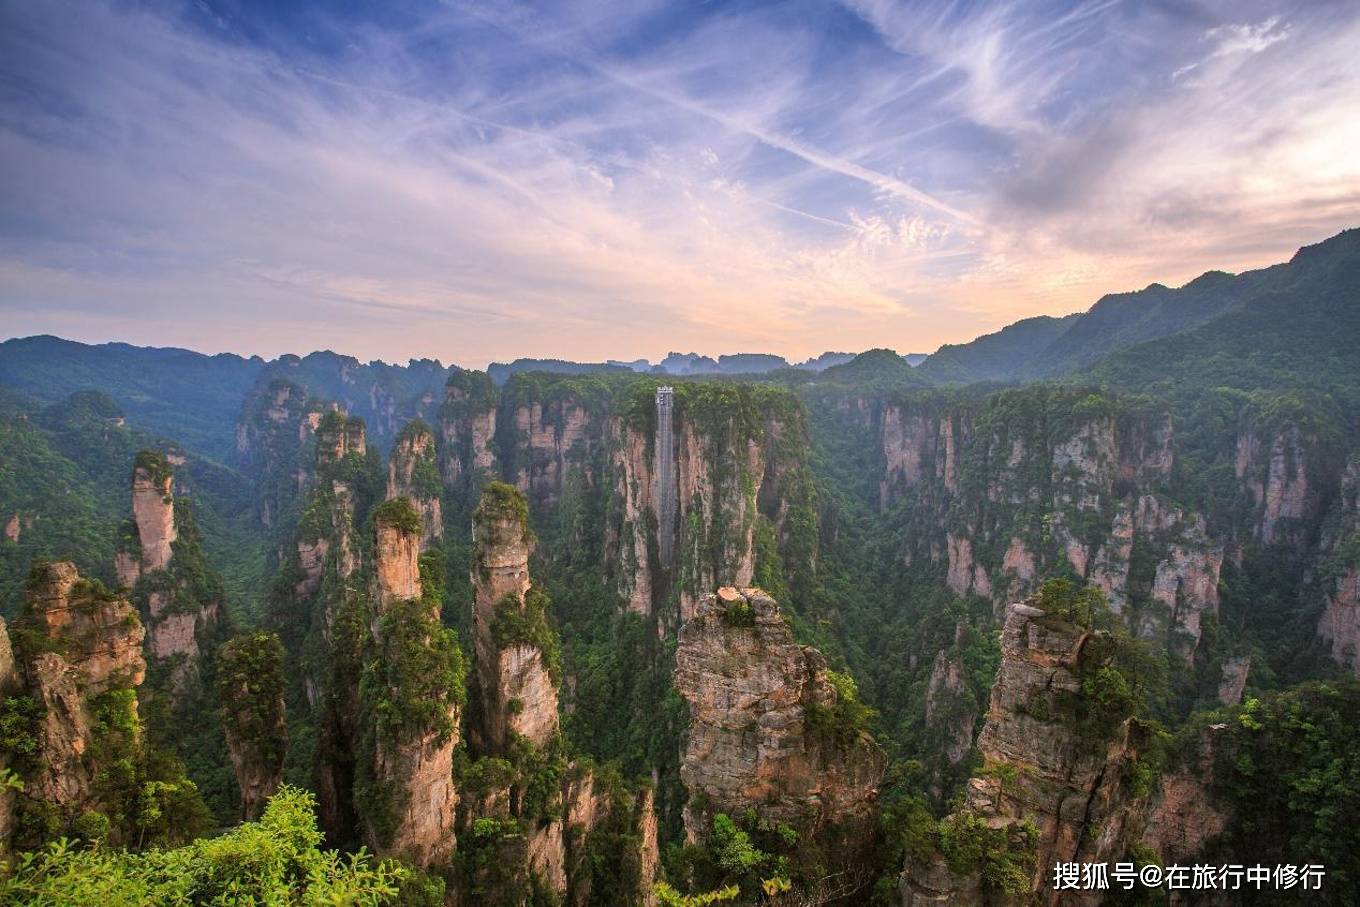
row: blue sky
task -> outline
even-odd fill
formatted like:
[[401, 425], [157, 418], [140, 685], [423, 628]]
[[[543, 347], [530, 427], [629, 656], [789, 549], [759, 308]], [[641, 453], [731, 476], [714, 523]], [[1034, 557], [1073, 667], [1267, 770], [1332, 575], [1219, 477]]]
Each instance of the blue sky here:
[[1238, 270], [1286, 259], [1296, 247], [1360, 223], [1360, 5], [1350, 2], [904, 2], [496, 2], [287, 4], [266, 2], [127, 3], [0, 0], [0, 311], [7, 336], [33, 333], [268, 354], [326, 348], [391, 360], [424, 355], [473, 366], [521, 355], [590, 359], [763, 350], [793, 357], [885, 345], [912, 352], [970, 338], [1026, 315], [1084, 310], [1103, 293], [1187, 280], [1210, 267]]

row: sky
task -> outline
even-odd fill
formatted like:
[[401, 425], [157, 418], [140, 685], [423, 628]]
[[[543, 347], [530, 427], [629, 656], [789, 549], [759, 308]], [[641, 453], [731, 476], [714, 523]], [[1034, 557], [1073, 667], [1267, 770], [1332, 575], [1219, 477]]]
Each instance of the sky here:
[[778, 353], [793, 358], [886, 346], [912, 353], [970, 339], [1023, 317], [1085, 310], [1103, 294], [1271, 264], [1360, 220], [1360, 3], [1168, 0], [1051, 2], [603, 0], [336, 3], [0, 1], [0, 337], [47, 333], [89, 342], [116, 341], [268, 355], [326, 349], [394, 362], [421, 356], [472, 367], [517, 357], [660, 359], [669, 351]]

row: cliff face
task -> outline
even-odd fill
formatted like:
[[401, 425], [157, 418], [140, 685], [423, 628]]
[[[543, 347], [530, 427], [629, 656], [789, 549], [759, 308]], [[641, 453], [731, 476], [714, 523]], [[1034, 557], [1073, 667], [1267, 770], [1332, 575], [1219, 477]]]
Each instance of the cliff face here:
[[304, 454], [322, 420], [323, 410], [319, 401], [311, 400], [302, 387], [284, 380], [276, 380], [252, 393], [243, 406], [242, 416], [236, 428], [236, 459], [238, 464], [256, 479], [256, 510], [262, 525], [273, 528], [300, 498], [311, 471], [311, 462], [304, 459]]
[[313, 477], [308, 480], [306, 501], [297, 528], [293, 611], [282, 626], [286, 644], [295, 650], [303, 667], [302, 688], [317, 725], [318, 812], [322, 825], [337, 845], [351, 843], [359, 823], [354, 804], [357, 741], [360, 733], [359, 677], [363, 669], [364, 620], [362, 585], [352, 579], [361, 568], [360, 547], [355, 528], [374, 498], [382, 494], [382, 476], [367, 446], [364, 421], [334, 410], [321, 417], [316, 430]]
[[1315, 504], [1311, 490], [1305, 452], [1316, 440], [1307, 438], [1297, 425], [1288, 425], [1276, 432], [1268, 432], [1256, 427], [1248, 428], [1237, 438], [1236, 477], [1246, 487], [1258, 512], [1253, 533], [1264, 544], [1284, 544], [1296, 547], [1304, 542], [1305, 521], [1310, 518]]
[[724, 588], [699, 600], [694, 616], [682, 627], [676, 658], [675, 686], [690, 707], [690, 724], [682, 755], [681, 778], [690, 795], [684, 818], [690, 840], [707, 835], [713, 812], [739, 814], [753, 808], [761, 819], [791, 825], [803, 838], [826, 843], [851, 864], [863, 859], [873, 842], [877, 815], [877, 789], [884, 767], [884, 755], [868, 735], [853, 725], [843, 726], [847, 691], [836, 686], [819, 651], [796, 644], [774, 600], [758, 589]]
[[490, 378], [484, 372], [462, 371], [451, 376], [447, 381], [445, 402], [440, 412], [440, 429], [445, 443], [442, 470], [445, 482], [452, 488], [474, 491], [484, 480], [496, 474], [498, 459], [494, 443], [497, 425], [496, 394]]
[[[371, 845], [380, 853], [399, 855], [421, 867], [448, 866], [454, 853], [457, 794], [453, 784], [453, 754], [458, 742], [463, 663], [450, 633], [439, 625], [439, 599], [423, 597], [418, 561], [422, 525], [419, 516], [407, 499], [399, 498], [380, 507], [375, 515], [372, 652], [367, 673], [384, 681], [365, 686], [361, 692], [366, 730], [373, 738], [372, 764], [361, 784], [359, 799]], [[407, 704], [413, 702], [435, 706], [428, 714]]]
[[133, 589], [137, 601], [142, 604], [149, 653], [157, 664], [170, 665], [170, 687], [178, 690], [197, 669], [200, 655], [200, 638], [220, 617], [220, 590], [213, 579], [207, 577], [196, 526], [193, 522], [186, 501], [175, 502], [172, 458], [155, 451], [143, 451], [136, 457], [131, 484], [132, 518], [125, 526], [115, 566], [121, 585]]
[[572, 396], [545, 401], [531, 400], [517, 403], [511, 411], [515, 442], [509, 449], [510, 462], [506, 464], [512, 473], [513, 482], [536, 506], [553, 505], [560, 499], [567, 476], [574, 467], [585, 469], [588, 483], [591, 453], [601, 442], [603, 420]]
[[[308, 493], [307, 502], [298, 523], [295, 561], [297, 568], [294, 595], [300, 599], [311, 597], [320, 590], [328, 571], [333, 571], [333, 578], [344, 581], [359, 568], [359, 549], [354, 533], [357, 485], [362, 479], [368, 453], [364, 421], [339, 412], [329, 412], [321, 420], [316, 431], [315, 472]], [[320, 616], [324, 634], [329, 636], [333, 607], [327, 605]]]
[[[95, 759], [98, 726], [96, 708], [103, 694], [135, 688], [145, 678], [146, 664], [142, 656], [143, 628], [130, 602], [80, 578], [73, 563], [41, 563], [34, 569], [27, 595], [25, 627], [44, 642], [29, 649], [23, 669], [28, 694], [40, 707], [41, 717], [35, 728], [37, 749], [21, 797], [56, 809], [64, 827], [86, 809], [94, 807], [94, 783], [100, 767]], [[136, 723], [136, 701], [130, 697], [104, 707], [116, 711], [126, 710], [134, 727]]]
[[[792, 583], [815, 570], [817, 518], [806, 470], [808, 443], [802, 407], [789, 394], [771, 391], [768, 401], [755, 392], [698, 385], [675, 389], [671, 421], [672, 457], [663, 458], [656, 418], [638, 419], [637, 408], [655, 409], [652, 400], [636, 401], [632, 415], [611, 421], [610, 468], [614, 502], [607, 528], [606, 565], [630, 612], [657, 616], [662, 627], [690, 619], [702, 594], [721, 585], [744, 587], [754, 582], [762, 565], [773, 575], [790, 575]], [[662, 539], [662, 500], [675, 501], [670, 530], [673, 552], [668, 563]], [[757, 538], [763, 534], [773, 543], [767, 547], [788, 566], [759, 563]], [[659, 475], [658, 464], [672, 473]]]
[[928, 683], [925, 708], [925, 721], [927, 729], [940, 737], [946, 760], [951, 766], [961, 762], [972, 748], [977, 712], [974, 699], [965, 682], [963, 665], [956, 653], [941, 651], [936, 656]]
[[[0, 617], [0, 697], [9, 697], [22, 689], [23, 679], [14, 656], [7, 627], [4, 620]], [[0, 793], [0, 856], [5, 854], [14, 831], [16, 791], [7, 785]], [[6, 754], [0, 752], [0, 772], [13, 771]]]
[[1343, 478], [1341, 493], [1324, 533], [1320, 546], [1319, 565], [1316, 571], [1322, 590], [1324, 609], [1318, 624], [1318, 633], [1329, 645], [1332, 658], [1339, 664], [1350, 669], [1360, 678], [1360, 462], [1353, 462], [1348, 465]]
[[[521, 490], [533, 512], [551, 518], [565, 499], [601, 509], [605, 531], [600, 554], [608, 579], [632, 612], [655, 618], [663, 633], [688, 615], [703, 592], [724, 584], [748, 585], [756, 579], [761, 537], [774, 541], [762, 549], [792, 564], [789, 573], [802, 577], [816, 568], [816, 513], [807, 472], [808, 441], [803, 408], [795, 396], [784, 390], [693, 383], [673, 390], [674, 409], [665, 450], [658, 449], [660, 425], [654, 386], [571, 376], [514, 375], [499, 392], [481, 372], [461, 372], [450, 378], [441, 423], [444, 484], [470, 502], [486, 479], [499, 478]], [[675, 504], [665, 515], [660, 512], [663, 500]], [[594, 538], [567, 543], [602, 544]], [[771, 562], [770, 575], [785, 573]]]
[[436, 460], [435, 438], [431, 429], [422, 422], [411, 422], [399, 433], [388, 466], [387, 498], [407, 497], [420, 514], [422, 522], [421, 545], [425, 549], [443, 535], [443, 519], [441, 507], [441, 481]]
[[223, 711], [223, 721], [230, 760], [241, 794], [241, 814], [244, 822], [259, 818], [269, 798], [280, 788], [288, 739], [284, 710], [284, 654], [282, 645], [277, 635], [261, 632], [233, 639], [221, 648], [217, 658], [218, 692]]
[[1157, 407], [1136, 408], [1107, 395], [1076, 390], [1035, 388], [998, 393], [983, 399], [954, 399], [926, 393], [900, 400], [842, 400], [841, 415], [874, 437], [881, 451], [880, 500], [885, 509], [909, 503], [907, 564], [940, 563], [947, 587], [956, 594], [990, 598], [995, 608], [1031, 593], [1041, 577], [1065, 571], [1103, 588], [1113, 608], [1142, 636], [1166, 636], [1183, 657], [1192, 659], [1200, 642], [1203, 616], [1217, 614], [1219, 577], [1226, 551], [1223, 541], [1211, 537], [1204, 516], [1169, 503], [1165, 494], [1173, 475], [1175, 437], [1169, 412]]
[[474, 867], [463, 883], [467, 903], [521, 905], [534, 885], [544, 886], [570, 905], [593, 904], [591, 885], [602, 859], [636, 871], [637, 891], [625, 902], [651, 904], [651, 886], [658, 865], [656, 826], [650, 791], [634, 794], [615, 780], [600, 780], [591, 767], [566, 761], [558, 728], [557, 638], [547, 619], [547, 596], [530, 582], [528, 560], [535, 541], [528, 528], [528, 502], [518, 487], [494, 481], [485, 486], [473, 517], [474, 654], [481, 719], [469, 732], [469, 745], [477, 759], [463, 773], [463, 799], [459, 819], [463, 866]]
[[172, 544], [177, 537], [173, 509], [173, 476], [168, 470], [160, 471], [153, 465], [138, 464], [134, 469], [132, 481], [132, 511], [140, 542], [140, 576], [167, 569], [172, 555]]
[[[1062, 614], [1046, 612], [1037, 597], [1009, 607], [1002, 637], [1002, 660], [993, 689], [987, 719], [977, 744], [986, 773], [968, 781], [965, 807], [945, 823], [980, 820], [987, 828], [1005, 830], [1013, 846], [1027, 850], [1024, 863], [1032, 872], [1028, 888], [1042, 904], [1064, 902], [1050, 889], [1054, 862], [1114, 862], [1142, 835], [1148, 807], [1128, 782], [1140, 754], [1140, 725], [1116, 712], [1108, 714], [1095, 707], [1086, 683], [1106, 669], [1113, 650], [1106, 634], [1085, 628]], [[939, 903], [977, 904], [1010, 903], [1004, 892], [990, 888], [975, 868], [952, 866], [938, 858], [909, 860], [901, 885], [904, 905]]]
[[486, 486], [474, 517], [473, 620], [475, 659], [482, 699], [482, 744], [489, 752], [505, 752], [515, 735], [542, 747], [556, 735], [558, 726], [558, 681], [553, 675], [544, 643], [552, 631], [547, 627], [546, 598], [529, 583], [528, 560], [533, 540], [527, 525], [527, 504], [518, 490], [498, 482]]
[[1143, 841], [1158, 854], [1166, 864], [1192, 864], [1204, 851], [1205, 845], [1222, 832], [1230, 817], [1216, 801], [1212, 791], [1219, 738], [1225, 729], [1223, 725], [1210, 725], [1201, 732], [1193, 757], [1175, 770], [1163, 776], [1153, 802]]

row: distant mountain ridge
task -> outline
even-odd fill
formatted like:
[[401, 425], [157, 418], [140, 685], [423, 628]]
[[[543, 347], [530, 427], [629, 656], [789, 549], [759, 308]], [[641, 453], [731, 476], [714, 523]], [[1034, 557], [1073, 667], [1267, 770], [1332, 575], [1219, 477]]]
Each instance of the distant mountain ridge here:
[[[871, 349], [868, 353], [829, 352], [796, 364], [771, 353], [735, 353], [715, 357], [674, 351], [654, 365], [645, 359], [592, 363], [526, 358], [491, 365], [487, 372], [498, 386], [520, 372], [537, 371], [567, 374], [656, 374], [680, 377], [766, 375], [784, 382], [869, 380], [913, 386], [1028, 382], [1073, 377], [1155, 393], [1175, 375], [1242, 389], [1284, 383], [1331, 394], [1359, 384], [1357, 301], [1360, 297], [1360, 229], [1351, 229], [1299, 250], [1288, 262], [1236, 275], [1213, 270], [1176, 289], [1155, 283], [1140, 291], [1105, 295], [1084, 313], [1027, 318], [967, 343], [945, 345], [929, 356]], [[458, 367], [427, 358], [397, 365], [324, 351], [272, 360], [228, 354], [207, 355], [179, 348], [139, 347], [124, 343], [90, 345], [45, 335], [0, 341], [0, 384], [49, 405], [80, 391], [97, 389], [111, 396], [132, 422], [154, 434], [173, 437], [207, 457], [229, 462], [235, 441], [232, 429], [246, 398], [282, 378], [367, 420], [372, 438], [385, 448], [404, 419], [429, 415], [441, 404], [446, 380]]]
[[[1159, 360], [1157, 342], [1197, 331], [1196, 356], [1242, 334], [1237, 319], [1258, 319], [1269, 310], [1271, 325], [1258, 325], [1257, 346], [1264, 349], [1275, 345], [1281, 337], [1265, 336], [1277, 330], [1283, 338], [1299, 331], [1320, 311], [1333, 309], [1338, 320], [1315, 338], [1319, 349], [1331, 348], [1339, 337], [1355, 339], [1353, 315], [1360, 285], [1355, 273], [1360, 257], [1360, 229], [1350, 229], [1314, 245], [1302, 247], [1288, 262], [1238, 274], [1212, 270], [1174, 290], [1156, 282], [1140, 291], [1106, 295], [1085, 312], [1058, 318], [1043, 316], [1025, 319], [965, 344], [944, 346], [919, 366], [920, 374], [934, 383], [1019, 382], [1059, 378], [1088, 372], [1124, 383], [1143, 385], [1155, 383], [1157, 375], [1138, 376], [1139, 362]], [[1249, 351], [1239, 343], [1238, 354]], [[1102, 365], [1107, 359], [1120, 365]]]

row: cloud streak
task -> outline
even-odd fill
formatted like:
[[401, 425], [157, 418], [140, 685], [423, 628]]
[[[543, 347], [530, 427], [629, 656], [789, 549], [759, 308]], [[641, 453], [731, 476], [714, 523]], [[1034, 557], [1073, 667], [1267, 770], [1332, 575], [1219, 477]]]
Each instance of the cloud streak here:
[[1344, 149], [1358, 144], [1357, 15], [1343, 5], [1264, 11], [1235, 4], [1187, 18], [1106, 1], [1072, 5], [852, 2], [686, 9], [660, 3], [403, 6], [382, 17], [222, 6], [0, 3], [0, 309], [10, 330], [270, 353], [328, 347], [391, 359], [425, 355], [471, 365], [525, 354], [592, 359], [762, 349], [802, 357], [830, 348], [933, 349], [1030, 314], [1085, 308], [1103, 291], [1188, 279], [1205, 268], [1261, 265], [1357, 220], [1360, 170]]

